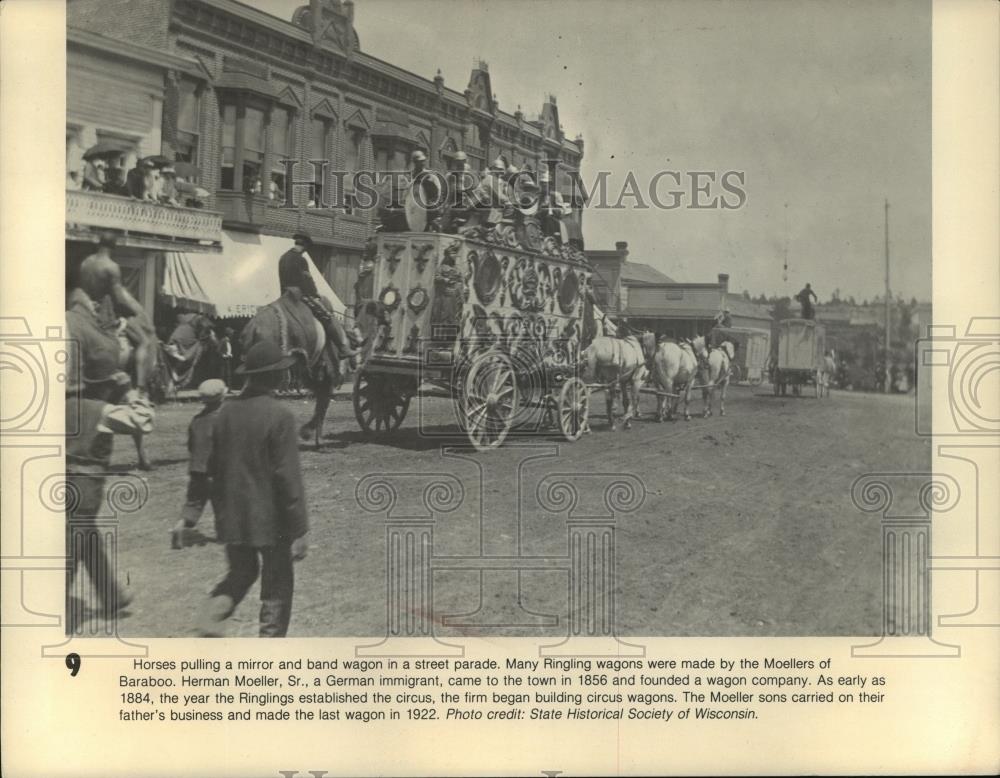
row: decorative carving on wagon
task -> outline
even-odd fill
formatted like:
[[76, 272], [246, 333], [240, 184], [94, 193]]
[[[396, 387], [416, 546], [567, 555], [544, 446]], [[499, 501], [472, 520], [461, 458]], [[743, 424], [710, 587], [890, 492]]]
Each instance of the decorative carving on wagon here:
[[414, 315], [419, 316], [429, 303], [429, 296], [427, 290], [423, 287], [418, 285], [411, 290], [407, 296], [407, 306]]
[[487, 249], [481, 261], [476, 265], [473, 280], [473, 284], [478, 300], [485, 305], [492, 303], [499, 293], [503, 278], [503, 269], [500, 261], [492, 250]]
[[419, 350], [420, 331], [418, 325], [413, 325], [410, 330], [406, 343], [403, 349], [403, 354], [417, 354]]
[[572, 315], [577, 308], [580, 297], [580, 283], [579, 278], [575, 272], [568, 271], [562, 281], [558, 288], [558, 304], [561, 312], [566, 315]]
[[377, 243], [373, 240], [368, 240], [362, 258], [358, 278], [354, 285], [355, 299], [355, 315], [357, 316], [364, 304], [374, 299], [374, 272], [375, 266], [381, 259], [377, 252]]
[[435, 273], [433, 301], [431, 311], [432, 339], [437, 343], [447, 344], [453, 342], [460, 329], [460, 321], [466, 289], [466, 279], [456, 265], [461, 243], [457, 240], [446, 248]]
[[386, 314], [392, 314], [400, 304], [401, 300], [401, 295], [399, 289], [391, 284], [387, 284], [379, 293], [379, 300]]
[[431, 243], [426, 243], [415, 245], [414, 263], [419, 273], [423, 273], [435, 249], [435, 244]]

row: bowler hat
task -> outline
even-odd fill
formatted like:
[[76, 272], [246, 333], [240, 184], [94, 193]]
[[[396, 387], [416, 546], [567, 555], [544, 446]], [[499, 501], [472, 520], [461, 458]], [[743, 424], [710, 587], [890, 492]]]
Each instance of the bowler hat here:
[[239, 374], [252, 374], [285, 370], [295, 362], [295, 355], [284, 355], [279, 346], [271, 341], [259, 341], [248, 350], [244, 364], [237, 368], [235, 372]]
[[427, 156], [423, 151], [419, 150], [414, 150], [411, 155], [411, 161], [427, 161]]
[[293, 240], [297, 243], [301, 242], [307, 245], [312, 245], [312, 239], [310, 234], [301, 230], [293, 235]]

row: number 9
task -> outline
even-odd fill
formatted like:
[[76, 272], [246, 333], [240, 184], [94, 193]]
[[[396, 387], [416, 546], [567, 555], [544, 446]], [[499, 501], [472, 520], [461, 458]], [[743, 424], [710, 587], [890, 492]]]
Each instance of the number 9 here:
[[82, 660], [78, 653], [70, 653], [65, 658], [65, 665], [71, 672], [71, 677], [75, 677], [81, 668]]

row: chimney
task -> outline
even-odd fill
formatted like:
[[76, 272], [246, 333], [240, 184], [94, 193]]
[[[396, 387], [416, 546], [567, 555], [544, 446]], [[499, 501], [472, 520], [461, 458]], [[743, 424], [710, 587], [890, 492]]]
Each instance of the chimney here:
[[725, 273], [718, 273], [718, 283], [721, 288], [723, 293], [728, 293], [728, 289], [729, 275]]
[[628, 253], [628, 243], [625, 241], [617, 241], [615, 244], [615, 248], [618, 253], [623, 254], [627, 257]]

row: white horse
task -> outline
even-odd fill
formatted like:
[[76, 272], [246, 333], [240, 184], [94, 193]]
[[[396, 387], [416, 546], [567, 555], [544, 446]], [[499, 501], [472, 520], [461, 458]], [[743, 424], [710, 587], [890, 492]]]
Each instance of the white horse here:
[[830, 396], [830, 384], [831, 378], [836, 374], [836, 365], [832, 350], [825, 355], [817, 371], [816, 382], [817, 380], [817, 397]]
[[632, 418], [638, 418], [639, 389], [648, 375], [647, 365], [654, 355], [655, 347], [655, 335], [650, 332], [644, 332], [639, 335], [630, 335], [624, 338], [597, 336], [581, 354], [586, 380], [606, 384], [606, 401], [609, 424], [612, 431], [617, 430], [613, 412], [617, 387], [621, 387], [624, 412], [624, 427], [630, 430]]
[[657, 419], [661, 422], [667, 419], [673, 419], [682, 396], [684, 400], [684, 417], [686, 421], [690, 420], [689, 406], [691, 387], [697, 372], [697, 360], [690, 345], [686, 343], [680, 345], [671, 341], [663, 341], [657, 348], [653, 361], [652, 378], [659, 392], [657, 400]]
[[713, 349], [709, 352], [706, 346], [704, 337], [698, 336], [692, 340], [693, 349], [699, 360], [699, 380], [702, 385], [704, 408], [702, 417], [708, 417], [712, 415], [715, 390], [718, 386], [721, 390], [720, 399], [720, 415], [725, 416], [725, 402], [726, 392], [731, 374], [731, 362], [735, 354], [735, 349], [732, 343], [724, 340], [719, 347]]

